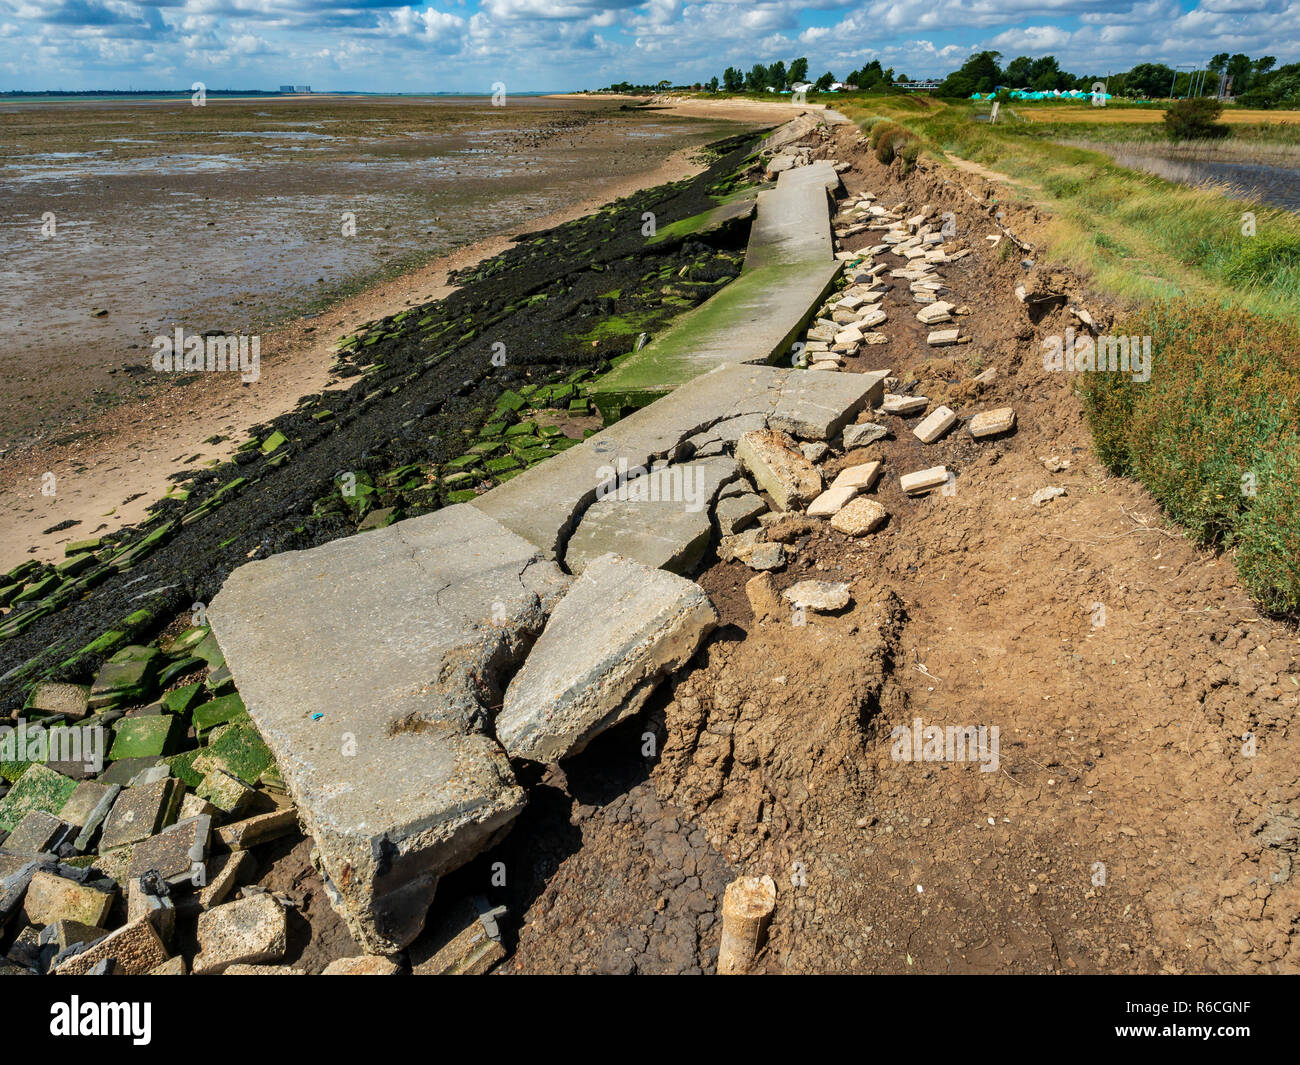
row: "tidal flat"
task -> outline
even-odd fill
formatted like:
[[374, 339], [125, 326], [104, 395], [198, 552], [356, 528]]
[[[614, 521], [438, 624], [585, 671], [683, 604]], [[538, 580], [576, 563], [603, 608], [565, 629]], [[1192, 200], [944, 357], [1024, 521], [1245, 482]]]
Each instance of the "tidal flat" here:
[[179, 382], [151, 372], [152, 341], [175, 331], [255, 335], [490, 235], [525, 229], [552, 210], [600, 195], [602, 188], [650, 170], [674, 151], [708, 143], [736, 124], [619, 107], [619, 101], [512, 96], [497, 107], [487, 97], [303, 97], [234, 99], [209, 96], [202, 107], [183, 99], [148, 102], [104, 99], [0, 103], [0, 193], [7, 207], [0, 220], [0, 331], [9, 370], [0, 391], [0, 453], [62, 431], [90, 412]]

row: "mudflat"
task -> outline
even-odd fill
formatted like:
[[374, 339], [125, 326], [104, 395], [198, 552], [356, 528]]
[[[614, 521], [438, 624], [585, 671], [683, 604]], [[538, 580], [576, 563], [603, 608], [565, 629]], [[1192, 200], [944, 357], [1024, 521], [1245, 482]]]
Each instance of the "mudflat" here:
[[564, 205], [587, 201], [633, 176], [653, 169], [677, 150], [707, 143], [735, 124], [622, 107], [622, 101], [510, 97], [499, 107], [486, 98], [438, 97], [208, 98], [202, 107], [189, 100], [5, 103], [0, 109], [0, 190], [8, 204], [0, 233], [5, 268], [0, 273], [0, 334], [8, 369], [0, 386], [0, 453], [59, 436], [89, 411], [186, 382], [182, 376], [152, 373], [152, 340], [174, 333], [259, 334], [493, 234], [528, 229]]

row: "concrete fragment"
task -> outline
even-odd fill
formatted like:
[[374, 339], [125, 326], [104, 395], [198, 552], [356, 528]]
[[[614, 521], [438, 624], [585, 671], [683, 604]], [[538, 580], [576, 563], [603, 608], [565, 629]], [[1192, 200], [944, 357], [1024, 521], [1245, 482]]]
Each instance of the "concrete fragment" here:
[[5, 851], [13, 855], [30, 856], [50, 851], [66, 838], [70, 827], [61, 818], [42, 810], [29, 810], [3, 844]]
[[87, 780], [79, 782], [59, 814], [60, 818], [79, 829], [83, 829], [106, 795], [115, 797], [121, 786], [105, 784], [97, 781]]
[[911, 495], [924, 493], [946, 483], [948, 478], [948, 469], [944, 466], [938, 466], [906, 474], [900, 477], [900, 486], [905, 493]]
[[973, 438], [982, 438], [997, 435], [1008, 431], [1014, 426], [1016, 417], [1013, 408], [1006, 407], [979, 413], [970, 418], [969, 430]]
[[746, 582], [745, 589], [755, 620], [761, 622], [779, 614], [781, 609], [780, 603], [771, 574], [763, 571]]
[[149, 970], [145, 975], [154, 976], [162, 976], [187, 975], [188, 971], [183, 956], [177, 955]]
[[783, 544], [764, 542], [737, 545], [733, 557], [751, 569], [762, 571], [780, 570], [786, 563], [786, 553]]
[[881, 461], [873, 461], [844, 468], [835, 478], [831, 485], [831, 489], [850, 486], [865, 492], [871, 489], [879, 476], [882, 466]]
[[719, 619], [705, 592], [692, 582], [612, 553], [592, 561], [555, 608], [543, 633], [509, 687], [496, 722], [497, 735], [510, 757], [550, 763], [580, 752], [599, 733], [638, 712], [658, 682], [684, 665]]
[[201, 952], [194, 958], [193, 969], [194, 974], [221, 973], [230, 965], [269, 962], [283, 957], [286, 947], [287, 925], [285, 909], [271, 893], [258, 893], [241, 900], [225, 904], [204, 912], [199, 916], [197, 934]]
[[719, 499], [714, 509], [714, 519], [721, 535], [731, 535], [751, 525], [759, 516], [767, 511], [767, 504], [757, 495], [750, 491], [743, 494], [729, 496]]
[[818, 612], [833, 612], [847, 607], [852, 600], [850, 585], [846, 582], [833, 582], [817, 580], [803, 580], [782, 591], [782, 597], [792, 604]]
[[723, 485], [737, 477], [737, 466], [730, 457], [720, 456], [694, 462], [670, 465], [624, 481], [612, 465], [602, 495], [584, 514], [565, 552], [565, 565], [576, 575], [594, 560], [614, 551], [645, 565], [683, 575], [693, 569], [706, 550], [711, 533], [708, 509]]
[[74, 720], [84, 717], [88, 711], [89, 686], [54, 682], [42, 682], [35, 687], [25, 703], [24, 710], [36, 710], [52, 714], [63, 714]]
[[940, 405], [928, 414], [913, 430], [914, 435], [924, 443], [931, 443], [943, 436], [957, 422], [957, 416], [950, 408]]
[[287, 966], [235, 963], [226, 967], [221, 974], [226, 975], [259, 976], [300, 975], [308, 975], [304, 969]]
[[397, 964], [385, 957], [363, 955], [355, 957], [337, 959], [329, 963], [322, 971], [321, 975], [365, 976], [370, 975], [398, 975], [400, 970]]
[[148, 972], [168, 960], [168, 952], [160, 936], [148, 918], [141, 918], [118, 929], [83, 952], [66, 959], [53, 970], [56, 975], [85, 975], [102, 962], [110, 962], [113, 975], [138, 975]]
[[214, 856], [208, 861], [205, 871], [206, 882], [199, 890], [199, 905], [205, 910], [219, 906], [240, 883], [251, 878], [256, 868], [257, 862], [253, 855], [244, 849], [227, 854]]
[[298, 829], [298, 815], [294, 806], [284, 806], [277, 809], [248, 817], [220, 826], [216, 835], [223, 845], [232, 851], [250, 848], [259, 844], [290, 834]]
[[507, 914], [504, 906], [492, 906], [484, 896], [463, 899], [446, 915], [440, 925], [431, 931], [428, 957], [421, 957], [412, 951], [412, 972], [421, 975], [483, 975], [505, 957], [499, 921]]
[[743, 434], [736, 446], [736, 459], [753, 478], [758, 487], [767, 492], [779, 510], [791, 510], [811, 502], [820, 492], [822, 485], [821, 474], [800, 452], [790, 436], [778, 430], [765, 430]]
[[847, 450], [866, 446], [889, 435], [889, 430], [884, 426], [871, 422], [865, 422], [846, 426], [843, 432], [843, 447]]
[[[475, 507], [458, 505], [303, 552], [285, 552], [235, 570], [209, 608], [209, 616], [250, 714], [274, 755], [308, 834], [315, 839], [333, 903], [360, 942], [374, 954], [399, 951], [418, 935], [439, 878], [497, 840], [526, 802], [499, 744], [480, 727], [497, 695], [496, 678], [524, 653], [568, 579], [534, 547]], [[577, 447], [536, 468], [542, 470]]]
[[888, 515], [884, 507], [878, 501], [862, 497], [854, 499], [832, 517], [830, 523], [832, 528], [848, 536], [861, 536], [873, 531], [883, 524]]
[[59, 921], [74, 921], [85, 925], [99, 927], [105, 923], [114, 899], [114, 894], [43, 871], [38, 871], [31, 877], [24, 903], [24, 911], [30, 923], [43, 926]]
[[927, 337], [927, 344], [932, 347], [950, 346], [959, 342], [960, 336], [960, 329], [932, 330]]
[[832, 487], [821, 493], [809, 506], [806, 513], [812, 517], [830, 517], [836, 513], [858, 494], [858, 487], [851, 485], [841, 485], [837, 487]]
[[776, 887], [772, 878], [766, 875], [762, 877], [744, 877], [730, 883], [725, 890], [722, 911], [722, 932], [717, 968], [718, 975], [733, 975], [745, 972], [752, 963], [763, 944], [776, 900]]
[[1033, 493], [1032, 500], [1034, 505], [1039, 506], [1056, 498], [1067, 495], [1067, 489], [1055, 486], [1047, 486]]
[[886, 394], [881, 406], [884, 412], [901, 416], [908, 416], [919, 413], [925, 409], [929, 403], [928, 398], [921, 396], [910, 396]]

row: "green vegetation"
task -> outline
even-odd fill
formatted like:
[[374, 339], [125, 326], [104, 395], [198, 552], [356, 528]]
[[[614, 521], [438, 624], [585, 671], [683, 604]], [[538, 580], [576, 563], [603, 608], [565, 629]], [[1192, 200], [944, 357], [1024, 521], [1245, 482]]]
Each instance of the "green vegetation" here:
[[1218, 309], [1193, 306], [1188, 300], [1160, 301], [1133, 313], [1116, 327], [1118, 335], [1153, 336], [1156, 346], [1155, 371], [1150, 381], [1140, 384], [1123, 374], [1084, 374], [1081, 387], [1100, 457], [1115, 471], [1136, 477], [1151, 490], [1171, 517], [1184, 526], [1198, 543], [1236, 549], [1238, 568], [1249, 591], [1266, 610], [1300, 616], [1300, 348], [1295, 327], [1245, 312], [1225, 317]]
[[1163, 121], [1168, 138], [1175, 141], [1227, 137], [1230, 131], [1227, 126], [1216, 121], [1222, 113], [1222, 104], [1211, 98], [1193, 98], [1176, 102], [1165, 112]]
[[1244, 584], [1264, 609], [1300, 617], [1300, 250], [1300, 219], [1290, 212], [1235, 200], [1210, 190], [1188, 188], [1118, 166], [1099, 152], [1056, 144], [1025, 135], [1022, 127], [974, 122], [971, 105], [879, 97], [840, 105], [878, 144], [892, 129], [903, 128], [922, 138], [932, 154], [955, 154], [1007, 178], [1008, 192], [1051, 214], [1045, 232], [1052, 257], [1088, 275], [1092, 284], [1129, 310], [1113, 333], [1153, 339], [1153, 377], [1145, 384], [1119, 374], [1081, 374], [1081, 390], [1100, 456], [1112, 469], [1139, 479], [1198, 542], [1233, 551]]

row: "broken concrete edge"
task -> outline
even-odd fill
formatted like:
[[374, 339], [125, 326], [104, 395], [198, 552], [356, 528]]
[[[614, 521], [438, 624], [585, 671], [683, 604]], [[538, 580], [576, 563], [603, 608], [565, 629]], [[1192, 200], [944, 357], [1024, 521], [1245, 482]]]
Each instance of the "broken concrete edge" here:
[[[208, 611], [252, 719], [277, 760], [306, 832], [315, 839], [335, 905], [357, 940], [373, 953], [395, 953], [418, 935], [439, 878], [496, 841], [527, 801], [500, 746], [486, 728], [492, 704], [569, 581], [557, 566], [500, 524], [468, 505], [458, 505], [366, 534], [248, 564], [232, 574]], [[268, 628], [296, 649], [291, 659], [266, 654]], [[390, 582], [376, 581], [373, 568], [386, 552], [391, 556]], [[368, 641], [366, 625], [382, 617], [382, 631]], [[300, 626], [298, 644], [286, 625]]]

